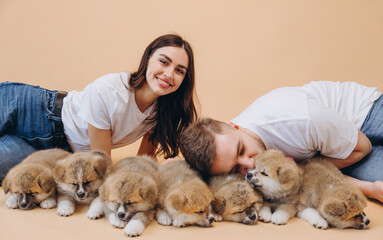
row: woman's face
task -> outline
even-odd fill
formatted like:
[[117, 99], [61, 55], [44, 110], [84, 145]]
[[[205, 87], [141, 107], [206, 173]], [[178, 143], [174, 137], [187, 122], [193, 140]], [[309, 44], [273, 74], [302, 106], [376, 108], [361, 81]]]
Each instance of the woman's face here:
[[153, 94], [157, 97], [169, 94], [176, 91], [181, 85], [183, 80], [186, 75], [189, 61], [188, 56], [185, 49], [178, 47], [168, 46], [157, 49], [148, 60], [148, 65], [146, 75], [147, 82]]

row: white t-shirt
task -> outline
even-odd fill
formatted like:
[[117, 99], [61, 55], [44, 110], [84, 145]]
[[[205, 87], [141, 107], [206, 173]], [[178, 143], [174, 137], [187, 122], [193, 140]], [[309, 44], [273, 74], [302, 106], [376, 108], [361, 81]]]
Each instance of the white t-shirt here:
[[107, 130], [111, 130], [112, 142], [112, 149], [132, 143], [138, 139], [154, 127], [154, 123], [150, 123], [147, 119], [151, 119], [155, 111], [155, 102], [143, 112], [140, 111], [135, 101], [135, 95], [133, 91], [129, 90], [129, 86], [128, 82], [130, 74], [126, 72], [105, 75], [99, 78], [89, 85], [82, 91], [70, 91], [64, 101], [62, 112], [62, 119], [64, 126], [64, 131], [73, 150], [77, 151], [90, 150], [90, 144], [88, 130], [88, 123], [99, 129]]
[[377, 88], [366, 87], [353, 82], [342, 83], [338, 82], [312, 82], [302, 87], [287, 87], [274, 90], [256, 100], [238, 116], [231, 121], [256, 133], [263, 141], [267, 149], [278, 149], [297, 160], [313, 157], [319, 152], [325, 156], [343, 159], [348, 157], [355, 147], [358, 139], [358, 131], [361, 127], [373, 103], [381, 94]]

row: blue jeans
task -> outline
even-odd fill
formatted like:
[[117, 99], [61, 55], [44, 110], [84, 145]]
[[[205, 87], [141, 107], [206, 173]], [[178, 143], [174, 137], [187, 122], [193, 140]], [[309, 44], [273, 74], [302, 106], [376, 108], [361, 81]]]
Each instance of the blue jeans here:
[[383, 181], [383, 98], [381, 95], [375, 102], [369, 112], [361, 129], [362, 132], [368, 137], [372, 144], [372, 152], [364, 158], [358, 162], [346, 168], [342, 169], [342, 172], [347, 175], [363, 180], [373, 182], [378, 180]]
[[53, 112], [57, 95], [57, 91], [52, 91], [35, 86], [19, 83], [4, 82], [0, 84], [0, 182], [3, 180], [8, 170], [17, 164], [34, 151], [58, 147], [66, 150], [71, 151], [62, 127], [58, 127], [61, 123], [61, 116], [56, 116]]

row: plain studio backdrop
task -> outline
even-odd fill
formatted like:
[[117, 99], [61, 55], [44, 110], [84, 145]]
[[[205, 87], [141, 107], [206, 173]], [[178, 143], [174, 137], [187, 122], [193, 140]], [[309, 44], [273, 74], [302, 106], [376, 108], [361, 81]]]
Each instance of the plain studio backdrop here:
[[[383, 1], [377, 0], [160, 0], [0, 0], [0, 82], [9, 81], [23, 82], [57, 90], [80, 90], [100, 76], [110, 73], [136, 70], [146, 46], [161, 34], [178, 33], [191, 43], [195, 54], [196, 88], [200, 104], [201, 115], [225, 121], [231, 120], [255, 99], [275, 88], [286, 86], [298, 86], [311, 81], [327, 80], [336, 81], [354, 81], [383, 89]], [[124, 239], [122, 231], [111, 227], [105, 219], [94, 222], [86, 219], [84, 208], [80, 214], [67, 218], [58, 218], [54, 212], [38, 210], [21, 212], [8, 210], [4, 205], [4, 195], [1, 195], [0, 239], [36, 237], [53, 232], [55, 238], [65, 239], [87, 233], [99, 236], [119, 236]], [[334, 238], [334, 231], [347, 239], [358, 238], [374, 239], [378, 232], [383, 236], [382, 206], [369, 202], [369, 206], [375, 207], [367, 212], [376, 216], [371, 219], [370, 230], [361, 231], [316, 230], [301, 220], [293, 220], [293, 224], [280, 227], [264, 224], [250, 227], [237, 224], [218, 224], [210, 229], [178, 229], [172, 228], [158, 229], [160, 235], [168, 234], [168, 238], [191, 238], [195, 236], [214, 237], [218, 230], [223, 237], [245, 237], [258, 238], [260, 233], [264, 233], [263, 239], [274, 239], [289, 236], [309, 238], [303, 233], [309, 233], [310, 238]], [[112, 152], [115, 160], [135, 154], [139, 146], [139, 142]], [[141, 238], [154, 236], [157, 230], [148, 228]], [[4, 238], [4, 232], [11, 233]], [[66, 230], [66, 224], [71, 227]], [[36, 214], [42, 217], [35, 218]]]

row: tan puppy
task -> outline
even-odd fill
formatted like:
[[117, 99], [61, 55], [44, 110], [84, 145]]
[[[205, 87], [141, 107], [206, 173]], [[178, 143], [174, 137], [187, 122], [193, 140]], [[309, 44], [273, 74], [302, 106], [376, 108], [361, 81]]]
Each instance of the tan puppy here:
[[296, 212], [296, 205], [298, 201], [298, 196], [301, 184], [302, 184], [302, 171], [294, 161], [290, 158], [285, 157], [282, 152], [275, 150], [268, 150], [256, 156], [255, 163], [255, 168], [249, 171], [246, 177], [247, 180], [254, 188], [262, 193], [264, 200], [264, 205], [259, 213], [259, 218], [265, 222], [271, 222], [278, 225], [286, 224], [291, 217], [295, 216]]
[[236, 174], [224, 174], [226, 175], [215, 176], [209, 179], [209, 185], [213, 191], [215, 199], [211, 204], [213, 211], [219, 216], [214, 219], [217, 221], [223, 220], [237, 222], [245, 224], [255, 224], [258, 218], [258, 211], [262, 208], [263, 200], [261, 194], [258, 193], [244, 180], [242, 175]]
[[104, 180], [104, 176], [107, 168], [111, 164], [111, 160], [105, 153], [97, 151], [91, 151], [89, 152], [77, 152], [57, 162], [56, 166], [53, 170], [53, 176], [57, 184], [59, 194], [58, 195], [58, 202], [57, 211], [60, 216], [69, 216], [73, 214], [75, 210], [75, 202], [87, 204], [91, 203], [98, 194], [98, 190]]
[[164, 225], [172, 225], [176, 227], [183, 227], [187, 225], [195, 225], [203, 227], [209, 227], [214, 219], [212, 214], [210, 204], [214, 198], [213, 194], [210, 188], [199, 178], [198, 174], [189, 167], [186, 162], [182, 160], [177, 160], [159, 166], [160, 178], [160, 183], [159, 206], [157, 210], [156, 217], [159, 224]]
[[56, 206], [56, 185], [51, 172], [57, 161], [71, 154], [69, 152], [59, 149], [51, 149], [49, 150], [43, 150], [33, 153], [20, 163], [10, 170], [3, 181], [2, 186], [5, 194], [9, 194], [5, 205], [9, 208], [32, 209], [40, 205], [40, 207], [47, 209], [52, 208]]
[[98, 211], [98, 217], [102, 216], [102, 208], [103, 207], [104, 212], [109, 221], [114, 227], [123, 228], [126, 235], [132, 237], [141, 235], [153, 219], [155, 210], [154, 210], [157, 200], [158, 186], [157, 188], [158, 176], [158, 164], [151, 158], [146, 156], [127, 158], [117, 162], [110, 167], [107, 172], [107, 177], [100, 189], [100, 198], [104, 205], [99, 208], [91, 210], [95, 212]]
[[366, 199], [359, 189], [344, 182], [342, 173], [329, 161], [318, 159], [310, 159], [306, 163], [301, 165], [304, 171], [303, 177], [302, 192], [300, 198], [300, 203], [298, 206], [298, 216], [307, 221], [314, 226], [321, 229], [325, 229], [330, 225], [337, 228], [347, 228], [364, 229], [368, 225], [370, 221], [366, 216], [363, 211], [366, 206]]

